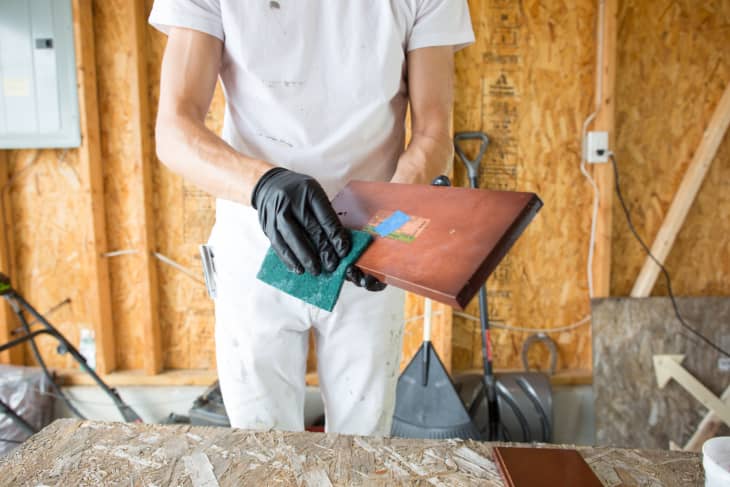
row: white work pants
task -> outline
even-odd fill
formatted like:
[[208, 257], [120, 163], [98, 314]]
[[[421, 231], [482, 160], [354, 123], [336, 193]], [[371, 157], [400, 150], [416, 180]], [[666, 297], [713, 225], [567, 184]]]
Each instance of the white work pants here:
[[309, 328], [313, 327], [315, 333], [319, 380], [325, 406], [326, 428], [329, 432], [365, 435], [389, 435], [391, 426], [402, 343], [403, 321], [403, 292], [390, 286], [381, 292], [369, 292], [346, 282], [334, 310], [329, 312], [316, 308], [258, 281], [255, 277], [269, 244], [258, 226], [254, 212], [250, 211], [231, 229], [231, 222], [218, 221], [211, 241], [215, 254], [218, 295], [216, 299], [216, 347], [218, 372], [225, 406], [233, 427], [258, 430], [277, 429], [299, 431], [304, 427], [305, 378]]

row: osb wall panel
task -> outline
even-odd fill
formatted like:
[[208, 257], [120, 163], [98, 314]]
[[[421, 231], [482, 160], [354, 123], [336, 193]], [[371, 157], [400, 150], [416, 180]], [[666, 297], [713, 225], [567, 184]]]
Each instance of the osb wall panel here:
[[[50, 318], [60, 331], [72, 342], [78, 343], [80, 328], [94, 329], [93, 323], [87, 321], [91, 313], [86, 301], [85, 289], [92, 276], [82, 262], [83, 235], [89, 231], [91, 222], [76, 217], [86, 205], [80, 192], [81, 184], [78, 166], [78, 150], [22, 150], [8, 152], [12, 182], [10, 189], [16, 262], [16, 274], [12, 276], [13, 283], [23, 296], [42, 313], [70, 298], [70, 304], [60, 307]], [[42, 337], [37, 340], [42, 355], [51, 366], [68, 367], [73, 363], [69, 356], [60, 356], [55, 352], [57, 342], [47, 337]], [[32, 364], [32, 354], [26, 350], [25, 359]]]
[[[658, 388], [653, 356], [665, 354], [681, 354], [686, 355], [681, 365], [715, 395], [719, 397], [730, 382], [728, 376], [718, 366], [719, 353], [706, 346], [690, 333], [684, 330], [676, 319], [670, 302], [665, 296], [645, 299], [615, 298], [595, 300], [593, 304], [594, 332], [594, 375], [593, 388], [595, 396], [596, 444], [618, 447], [650, 449], [667, 449], [671, 441], [683, 446], [689, 439], [708, 410], [679, 383], [673, 379], [662, 389]], [[730, 299], [718, 297], [692, 297], [678, 299], [678, 305], [689, 322], [693, 323], [698, 331], [724, 349], [730, 347], [730, 334], [717, 323], [730, 323]], [[726, 436], [730, 430], [724, 425], [718, 436]]]
[[[85, 290], [92, 276], [81, 264], [78, 251], [90, 224], [77, 216], [83, 204], [77, 172], [77, 150], [8, 151], [12, 185], [10, 189], [17, 268], [13, 283], [42, 312], [67, 299], [71, 302], [53, 313], [51, 320], [74, 344], [79, 342], [79, 328], [93, 328], [85, 302]], [[132, 90], [128, 73], [134, 66], [130, 56], [134, 41], [128, 25], [132, 18], [130, 2], [104, 0], [93, 3], [105, 199], [109, 250], [138, 250], [137, 229], [142, 223], [131, 209], [141, 204], [141, 192], [133, 175], [141, 163], [132, 156]], [[166, 368], [214, 368], [213, 307], [203, 285], [178, 271], [159, 262], [160, 312]], [[214, 201], [162, 167], [153, 159], [156, 227], [159, 252], [200, 273], [200, 260], [197, 246], [205, 241], [214, 221]], [[138, 254], [110, 257], [113, 314], [118, 366], [122, 369], [137, 369], [143, 366], [141, 313], [138, 304], [142, 266]], [[166, 38], [149, 28], [145, 50], [148, 60], [151, 121], [155, 118], [159, 87], [159, 69]], [[52, 367], [68, 367], [74, 365], [70, 358], [56, 355], [54, 341], [40, 338], [42, 355]], [[216, 93], [207, 124], [216, 132], [222, 127], [223, 97], [220, 88]]]
[[[536, 192], [545, 202], [544, 208], [488, 281], [490, 317], [493, 322], [509, 325], [548, 328], [575, 322], [590, 313], [585, 272], [591, 197], [590, 188], [579, 173], [580, 133], [582, 122], [592, 107], [595, 54], [596, 1], [591, 0], [521, 1], [493, 0], [469, 1], [477, 43], [456, 55], [457, 79], [454, 123], [457, 131], [483, 130], [492, 140], [483, 162], [480, 180], [481, 187]], [[558, 368], [563, 369], [590, 369], [591, 344], [589, 327], [585, 326], [574, 331], [552, 334], [559, 346]], [[456, 316], [454, 320], [453, 357], [455, 369], [479, 367], [481, 363], [479, 324]], [[519, 367], [521, 346], [528, 334], [495, 329], [493, 336], [495, 366], [503, 368]], [[547, 364], [546, 349], [535, 346], [530, 361]], [[460, 184], [466, 184], [461, 166], [457, 162], [456, 171]], [[476, 298], [467, 311], [474, 315], [479, 314]]]
[[[488, 187], [535, 190], [549, 203], [489, 285], [494, 320], [532, 326], [571, 322], [588, 312], [582, 273], [585, 245], [571, 236], [575, 228], [587, 226], [587, 212], [565, 212], [566, 208], [585, 208], [588, 198], [577, 170], [578, 143], [575, 134], [589, 106], [592, 80], [594, 14], [588, 1], [559, 3], [544, 10], [535, 2], [522, 5], [497, 0], [471, 3], [478, 43], [457, 56], [457, 95], [454, 126], [457, 130], [482, 129], [488, 131], [493, 141], [481, 182]], [[94, 3], [100, 97], [108, 228], [111, 250], [134, 248], [133, 228], [136, 223], [126, 209], [133, 198], [128, 175], [132, 164], [125, 150], [129, 135], [129, 85], [124, 73], [130, 66], [131, 39], [123, 27], [127, 5], [118, 1]], [[160, 314], [166, 368], [213, 367], [213, 307], [200, 284], [175, 269], [159, 264]], [[156, 234], [158, 251], [191, 269], [199, 269], [197, 245], [205, 240], [213, 222], [213, 200], [155, 162], [154, 167]], [[112, 257], [113, 303], [120, 364], [125, 368], [140, 368], [143, 360], [140, 355], [141, 325], [135, 317], [135, 283], [139, 278], [139, 264], [135, 255]], [[454, 331], [454, 362], [457, 369], [478, 365], [478, 327], [457, 318]], [[147, 45], [150, 104], [154, 113], [158, 98], [159, 68], [166, 37], [149, 28]], [[587, 334], [559, 334], [558, 341], [572, 345], [560, 365], [573, 368], [588, 361]], [[506, 367], [514, 366], [524, 334], [496, 333], [497, 364]], [[208, 122], [215, 131], [220, 129], [223, 99], [218, 92]], [[74, 206], [64, 200], [45, 202], [65, 211]], [[419, 340], [420, 322], [411, 322], [414, 347]], [[40, 308], [54, 304], [51, 299], [37, 300]], [[40, 223], [31, 213], [23, 217], [30, 224]], [[29, 256], [20, 254], [19, 260], [24, 268]], [[73, 308], [68, 322], [75, 323]], [[574, 256], [573, 261], [560, 260], [565, 256]], [[74, 232], [73, 226], [64, 226], [65, 231]], [[27, 249], [43, 248], [32, 244]]]
[[[177, 270], [161, 263], [159, 268], [160, 294], [160, 321], [163, 343], [164, 364], [166, 368], [215, 368], [214, 341], [214, 317], [213, 304], [203, 285]], [[167, 169], [163, 164], [155, 163], [153, 176], [156, 193], [157, 243], [160, 252], [195, 272], [202, 272], [198, 246], [206, 242], [215, 220], [215, 199], [195, 187]], [[167, 37], [150, 27], [147, 35], [149, 60], [148, 69], [150, 89], [150, 105], [155, 119], [159, 96], [160, 68]], [[220, 134], [223, 120], [224, 102], [222, 90], [218, 87], [206, 123], [210, 129]], [[147, 0], [148, 11], [152, 8], [153, 0]]]
[[104, 0], [93, 2], [94, 15], [98, 97], [100, 114], [101, 150], [103, 165], [108, 247], [110, 251], [130, 250], [138, 253], [109, 257], [109, 264], [113, 318], [118, 367], [122, 369], [135, 369], [143, 367], [143, 331], [141, 325], [146, 318], [141, 299], [143, 274], [142, 249], [139, 229], [144, 223], [143, 214], [139, 209], [142, 204], [142, 188], [136, 183], [141, 165], [136, 147], [140, 142], [134, 138], [133, 128], [136, 106], [133, 102], [134, 93], [129, 72], [137, 68], [131, 53], [135, 48], [133, 32], [129, 25], [133, 17], [132, 3], [127, 0]]
[[[622, 186], [636, 225], [644, 239], [651, 243], [661, 224], [713, 111], [730, 79], [730, 2], [723, 0], [708, 1], [678, 0], [646, 1], [626, 0], [619, 4], [619, 43], [616, 92], [616, 115], [618, 127], [616, 149]], [[698, 195], [680, 232], [666, 263], [672, 277], [674, 292], [679, 295], [727, 295], [730, 291], [730, 241], [727, 230], [727, 217], [730, 213], [730, 137], [726, 134]], [[618, 212], [614, 218], [612, 295], [627, 295], [644, 261], [643, 252], [632, 236], [622, 215]], [[666, 295], [666, 288], [660, 275], [654, 294]]]
[[[455, 130], [485, 130], [492, 140], [481, 176], [482, 187], [536, 191], [544, 199], [545, 207], [488, 283], [492, 321], [518, 326], [549, 327], [574, 322], [589, 313], [585, 274], [591, 191], [578, 171], [581, 123], [591, 109], [593, 95], [595, 0], [521, 0], [469, 0], [478, 43], [456, 54]], [[721, 0], [704, 2], [629, 0], [620, 3], [619, 60], [617, 86], [618, 153], [624, 187], [640, 229], [649, 240], [655, 234], [705, 125], [730, 75], [728, 57], [730, 4]], [[11, 173], [15, 178], [11, 191], [18, 272], [13, 280], [42, 312], [69, 297], [72, 301], [51, 317], [63, 332], [77, 343], [79, 327], [90, 327], [83, 291], [91, 276], [80, 264], [78, 249], [89, 222], [79, 221], [74, 210], [80, 206], [76, 151], [9, 151]], [[138, 197], [129, 179], [136, 161], [130, 159], [130, 85], [125, 72], [131, 68], [127, 2], [96, 0], [94, 5], [109, 250], [135, 249], [135, 215], [128, 210]], [[730, 250], [722, 218], [730, 208], [728, 193], [730, 146], [726, 138], [668, 262], [678, 294], [727, 294]], [[199, 282], [159, 262], [159, 309], [166, 368], [214, 368], [213, 306]], [[197, 246], [205, 240], [214, 221], [214, 201], [153, 160], [153, 176], [157, 251], [197, 272], [201, 269]], [[141, 268], [138, 255], [126, 255], [110, 259], [117, 358], [122, 368], [141, 368], [142, 327], [135, 310]], [[618, 214], [614, 221], [613, 294], [626, 294], [644, 259]], [[453, 361], [455, 370], [480, 366], [478, 324], [455, 316], [453, 334]], [[590, 368], [590, 335], [588, 326], [569, 332], [551, 334], [560, 347], [559, 368]], [[150, 102], [150, 119], [154, 121], [159, 89], [159, 69], [166, 38], [149, 27], [146, 48]], [[527, 334], [496, 330], [494, 336], [496, 366], [513, 369], [519, 365], [519, 351]], [[207, 120], [210, 127], [220, 132], [224, 100], [219, 89]], [[58, 357], [49, 342], [43, 342], [44, 354], [54, 366], [70, 366], [69, 359]], [[415, 347], [419, 341], [420, 322], [412, 321], [407, 339]], [[544, 351], [537, 347], [532, 361], [545, 363]], [[420, 314], [420, 304], [411, 303], [410, 314]], [[457, 162], [457, 184], [466, 184]], [[478, 314], [474, 303], [467, 311]], [[37, 162], [25, 169], [38, 153]]]

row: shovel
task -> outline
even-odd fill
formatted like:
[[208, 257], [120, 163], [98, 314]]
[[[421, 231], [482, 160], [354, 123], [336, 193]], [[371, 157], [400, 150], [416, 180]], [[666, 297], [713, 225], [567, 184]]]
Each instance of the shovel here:
[[[492, 441], [500, 439], [500, 423], [496, 381], [493, 371], [493, 363], [488, 314], [486, 283], [479, 290], [480, 321], [482, 336], [482, 353], [484, 372], [484, 388], [488, 404], [489, 426], [488, 439]], [[480, 186], [478, 182], [480, 164], [489, 144], [489, 137], [483, 132], [461, 132], [454, 135], [454, 144], [455, 150], [466, 169], [471, 188], [476, 189]], [[467, 140], [480, 140], [481, 142], [478, 154], [473, 160], [468, 158], [461, 148], [460, 143]]]

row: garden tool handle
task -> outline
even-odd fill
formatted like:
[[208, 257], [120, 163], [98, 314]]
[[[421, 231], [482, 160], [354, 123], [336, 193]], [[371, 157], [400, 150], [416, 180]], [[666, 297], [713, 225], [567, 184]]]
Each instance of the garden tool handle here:
[[[467, 168], [468, 175], [472, 189], [478, 187], [479, 166], [489, 144], [489, 139], [486, 133], [477, 131], [471, 132], [459, 132], [454, 135], [454, 144], [455, 150], [461, 160]], [[469, 159], [463, 151], [460, 145], [461, 142], [466, 140], [481, 140], [480, 148], [475, 159]]]
[[423, 329], [423, 346], [422, 361], [423, 359], [422, 368], [422, 385], [425, 387], [428, 383], [429, 355], [429, 347], [431, 347], [430, 339], [432, 323], [432, 300], [428, 298], [424, 298]]
[[424, 298], [424, 317], [423, 338], [424, 342], [430, 341], [431, 332], [432, 326], [432, 318], [433, 314], [432, 307], [432, 300], [428, 298]]

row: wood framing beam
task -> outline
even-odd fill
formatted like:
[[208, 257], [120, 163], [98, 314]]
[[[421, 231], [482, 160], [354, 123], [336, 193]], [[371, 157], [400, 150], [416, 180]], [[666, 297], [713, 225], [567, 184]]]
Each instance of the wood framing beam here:
[[[12, 224], [13, 224], [10, 202], [10, 188], [6, 186], [10, 178], [9, 169], [8, 151], [0, 150], [0, 198], [3, 198], [0, 202], [0, 254], [0, 272], [12, 277], [15, 275], [14, 245]], [[0, 343], [5, 343], [13, 338], [11, 334], [18, 324], [15, 316], [7, 302], [3, 298], [0, 302]], [[0, 363], [7, 364], [22, 365], [24, 358], [24, 347], [17, 346], [0, 354]]]
[[453, 362], [452, 356], [453, 346], [452, 340], [453, 338], [453, 311], [450, 306], [433, 301], [432, 306], [433, 315], [432, 322], [432, 343], [447, 371], [451, 374]]
[[682, 366], [681, 364], [685, 356], [676, 354], [674, 355], [653, 355], [653, 361], [658, 388], [662, 389], [673, 379], [680, 385], [705, 407], [726, 424], [730, 426], [730, 404], [727, 404], [723, 399], [719, 398], [699, 380]]
[[[599, 191], [600, 200], [596, 224], [596, 236], [592, 269], [593, 273], [594, 298], [606, 297], [610, 296], [611, 266], [612, 225], [612, 214], [614, 183], [614, 176], [612, 164], [593, 164], [593, 176]], [[609, 147], [614, 147], [615, 139], [615, 91], [618, 0], [605, 0], [602, 27], [602, 60], [599, 73], [602, 88], [601, 93], [600, 107], [593, 127], [594, 131], [606, 131], [609, 135]]]
[[97, 352], [96, 370], [103, 375], [114, 370], [116, 365], [113, 324], [112, 320], [110, 284], [107, 260], [102, 256], [107, 250], [106, 227], [100, 140], [99, 116], [93, 23], [91, 0], [73, 0], [74, 28], [79, 96], [79, 104], [82, 141], [79, 151], [79, 172], [83, 194], [86, 199], [86, 213], [77, 216], [88, 221], [88, 230], [84, 236], [82, 255], [83, 264], [89, 271], [91, 278], [86, 291], [86, 309], [94, 326]]
[[[682, 449], [686, 451], [701, 452], [702, 446], [704, 442], [715, 436], [723, 423], [721, 419], [718, 417], [710, 410], [706, 414], [698, 426], [697, 430], [695, 432], [687, 442]], [[720, 399], [730, 407], [730, 386], [728, 386], [723, 393]]]
[[145, 250], [141, 253], [142, 267], [141, 280], [139, 284], [142, 288], [140, 306], [144, 314], [143, 326], [144, 348], [144, 371], [150, 375], [162, 372], [163, 362], [158, 297], [159, 283], [157, 273], [157, 265], [153, 255], [156, 250], [155, 227], [153, 209], [152, 174], [151, 166], [152, 162], [149, 96], [145, 41], [147, 18], [145, 0], [133, 0], [131, 12], [133, 17], [128, 24], [132, 26], [132, 36], [133, 44], [130, 54], [132, 59], [131, 86], [131, 116], [133, 135], [135, 142], [134, 150], [135, 158], [139, 162], [134, 186], [140, 190], [139, 206], [136, 210], [140, 213], [138, 221], [143, 221], [145, 225], [138, 229], [140, 248]]
[[[148, 375], [145, 371], [141, 370], [122, 370], [107, 374], [101, 377], [107, 384], [113, 387], [122, 386], [209, 386], [219, 378], [216, 370], [188, 369], [165, 370], [156, 375]], [[67, 386], [74, 385], [97, 385], [89, 375], [78, 369], [54, 369], [62, 384]], [[311, 378], [316, 386], [316, 373]], [[307, 374], [307, 384], [310, 385], [310, 374]]]
[[[659, 262], [664, 263], [672, 247], [711, 165], [730, 123], [730, 82], [726, 88], [714, 112], [691, 162], [690, 163], [664, 220], [654, 240], [651, 251]], [[647, 257], [631, 292], [631, 297], [646, 297], [650, 295], [660, 271], [659, 267], [651, 258]]]
[[[208, 386], [218, 378], [217, 370], [183, 369], [166, 370], [155, 376], [149, 376], [142, 370], [123, 370], [102, 376], [103, 380], [112, 386], [176, 386], [193, 385]], [[592, 385], [593, 376], [591, 370], [562, 370], [549, 377], [551, 385]], [[90, 376], [79, 369], [56, 369], [55, 372], [63, 385], [95, 385]], [[319, 387], [319, 382], [317, 372], [306, 373], [305, 381], [308, 386]], [[460, 371], [461, 373], [478, 375], [484, 373], [482, 368]], [[521, 369], [499, 369], [496, 373], [512, 373], [525, 372]]]

